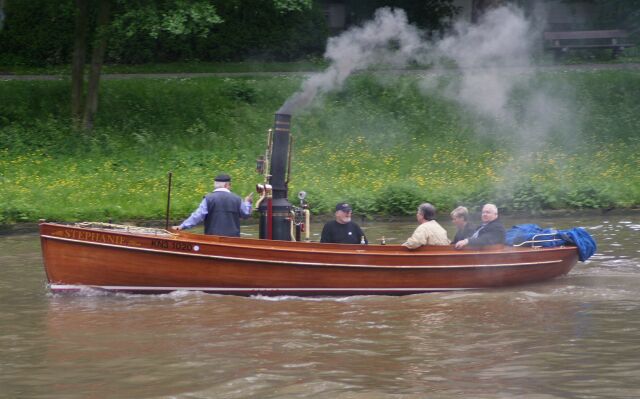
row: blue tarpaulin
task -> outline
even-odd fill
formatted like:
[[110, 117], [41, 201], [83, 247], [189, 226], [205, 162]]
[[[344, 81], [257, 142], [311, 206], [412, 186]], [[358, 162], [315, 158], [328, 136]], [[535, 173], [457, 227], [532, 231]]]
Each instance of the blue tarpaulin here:
[[565, 230], [543, 229], [537, 225], [533, 224], [520, 224], [513, 227], [506, 232], [505, 243], [509, 245], [516, 245], [533, 239], [536, 235], [544, 234], [546, 235], [537, 237], [537, 240], [554, 240], [535, 244], [545, 247], [551, 247], [565, 245], [574, 245], [578, 248], [580, 261], [584, 261], [591, 257], [595, 252], [597, 248], [596, 242], [584, 228], [578, 227]]

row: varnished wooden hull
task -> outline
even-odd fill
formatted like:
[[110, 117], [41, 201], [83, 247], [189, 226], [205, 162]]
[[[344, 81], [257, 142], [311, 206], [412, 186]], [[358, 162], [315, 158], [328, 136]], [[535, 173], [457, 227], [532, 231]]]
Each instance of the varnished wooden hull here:
[[84, 286], [115, 291], [140, 292], [167, 292], [177, 290], [194, 290], [217, 293], [247, 295], [344, 295], [367, 294], [406, 294], [431, 291], [501, 287], [542, 281], [566, 274], [577, 262], [577, 248], [565, 247], [538, 249], [509, 247], [477, 250], [455, 250], [451, 246], [425, 247], [412, 251], [396, 245], [346, 245], [277, 241], [197, 235], [188, 233], [160, 236], [42, 223], [40, 229], [44, 263], [50, 288], [55, 291], [80, 288]]

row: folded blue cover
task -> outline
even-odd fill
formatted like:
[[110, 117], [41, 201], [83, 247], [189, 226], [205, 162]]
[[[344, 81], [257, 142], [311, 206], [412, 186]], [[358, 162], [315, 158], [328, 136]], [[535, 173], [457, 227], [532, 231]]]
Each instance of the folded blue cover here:
[[597, 248], [596, 242], [592, 237], [584, 228], [578, 227], [565, 230], [543, 229], [537, 225], [533, 224], [522, 224], [514, 226], [506, 232], [505, 243], [509, 245], [516, 245], [532, 239], [535, 235], [544, 234], [549, 234], [536, 239], [545, 240], [555, 240], [536, 244], [545, 247], [551, 247], [565, 245], [574, 245], [578, 248], [580, 261], [584, 261], [591, 257], [595, 252]]

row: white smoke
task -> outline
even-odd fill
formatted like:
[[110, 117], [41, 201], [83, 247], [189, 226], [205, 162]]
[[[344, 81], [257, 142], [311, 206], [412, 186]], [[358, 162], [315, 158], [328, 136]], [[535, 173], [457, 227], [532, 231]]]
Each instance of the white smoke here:
[[[278, 113], [292, 113], [311, 104], [317, 95], [340, 89], [348, 77], [355, 72], [380, 64], [402, 67], [413, 61], [423, 64], [443, 65], [442, 59], [453, 61], [462, 73], [461, 81], [447, 87], [446, 95], [452, 99], [467, 105], [479, 112], [500, 119], [506, 118], [505, 107], [515, 83], [522, 80], [522, 74], [531, 73], [530, 56], [536, 33], [521, 11], [513, 7], [500, 7], [487, 13], [479, 24], [474, 25], [464, 22], [457, 23], [452, 34], [436, 43], [426, 42], [424, 33], [414, 26], [409, 24], [405, 12], [399, 9], [382, 8], [376, 11], [374, 19], [360, 27], [355, 27], [328, 41], [325, 57], [331, 62], [329, 67], [321, 73], [313, 75], [303, 83], [301, 90], [292, 96], [280, 109]], [[423, 83], [424, 88], [431, 91], [430, 80], [426, 79]], [[516, 67], [520, 69], [507, 70]]]
[[[499, 129], [508, 129], [516, 141], [521, 144], [518, 149], [525, 153], [535, 151], [544, 144], [552, 132], [564, 132], [575, 131], [576, 120], [568, 120], [567, 116], [576, 114], [570, 109], [572, 102], [551, 93], [549, 88], [535, 81], [538, 71], [532, 60], [532, 56], [539, 45], [540, 32], [519, 8], [505, 6], [488, 11], [475, 26], [465, 22], [457, 22], [452, 34], [435, 44], [431, 56], [435, 55], [437, 60], [450, 59], [458, 66], [456, 79], [443, 79], [446, 83], [442, 92], [446, 97], [466, 107], [477, 115], [494, 121]], [[432, 93], [439, 78], [432, 76], [421, 83], [425, 92]], [[526, 89], [518, 96], [514, 93], [520, 88]], [[565, 96], [570, 95], [569, 90], [565, 90]]]
[[[460, 79], [453, 84], [448, 85], [445, 95], [481, 114], [509, 124], [514, 123], [513, 117], [507, 109], [507, 105], [514, 87], [532, 76], [534, 71], [531, 64], [532, 49], [536, 35], [529, 22], [520, 10], [510, 7], [501, 7], [487, 12], [478, 24], [472, 25], [466, 22], [458, 22], [452, 34], [436, 44], [435, 48], [439, 57], [452, 60], [459, 67]], [[429, 81], [425, 81], [424, 88], [430, 90]]]
[[478, 24], [473, 25], [463, 21], [455, 23], [453, 33], [437, 43], [437, 49], [443, 54], [455, 60], [458, 65], [463, 68], [486, 68], [516, 66], [529, 66], [530, 50], [534, 40], [531, 25], [520, 10], [512, 7], [501, 7], [489, 11], [483, 17]]
[[420, 30], [409, 24], [405, 12], [399, 9], [382, 8], [377, 10], [373, 20], [360, 27], [356, 27], [349, 30], [337, 37], [332, 38], [328, 41], [325, 57], [332, 62], [324, 72], [312, 76], [303, 83], [301, 90], [289, 99], [278, 112], [290, 114], [309, 105], [318, 94], [326, 93], [341, 88], [346, 79], [354, 72], [365, 69], [372, 65], [383, 63], [399, 67], [406, 65], [410, 61], [418, 58], [426, 49], [426, 42], [422, 39]]
[[[488, 11], [478, 23], [458, 22], [450, 34], [437, 42], [427, 42], [425, 33], [409, 23], [403, 10], [386, 8], [378, 9], [373, 20], [361, 26], [353, 28], [340, 35], [329, 40], [325, 56], [332, 63], [325, 71], [314, 75], [304, 82], [300, 90], [285, 103], [278, 112], [291, 114], [311, 104], [318, 95], [340, 89], [349, 75], [372, 66], [387, 65], [402, 67], [413, 61], [436, 66], [422, 77], [420, 84], [426, 95], [438, 93], [460, 104], [478, 116], [493, 121], [502, 129], [509, 129], [521, 143], [542, 143], [551, 130], [559, 128], [562, 118], [558, 118], [559, 113], [569, 113], [566, 102], [550, 95], [542, 88], [533, 87], [531, 83], [537, 72], [532, 62], [532, 55], [541, 34], [520, 9], [512, 6], [504, 6]], [[519, 99], [520, 109], [516, 111], [510, 103], [517, 87], [526, 87], [527, 96]]]

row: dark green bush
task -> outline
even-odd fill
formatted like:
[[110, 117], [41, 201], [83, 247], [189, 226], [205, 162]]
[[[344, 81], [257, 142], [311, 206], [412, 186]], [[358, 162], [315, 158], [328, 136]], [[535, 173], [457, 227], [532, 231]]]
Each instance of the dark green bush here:
[[596, 187], [588, 186], [579, 186], [567, 192], [566, 192], [564, 200], [569, 208], [586, 209], [609, 209], [615, 207], [615, 201], [610, 194], [606, 192], [606, 190]]
[[419, 204], [425, 201], [425, 197], [423, 193], [413, 186], [403, 183], [393, 183], [384, 187], [375, 198], [375, 207], [377, 213], [381, 213], [393, 215], [409, 215], [415, 213]]

